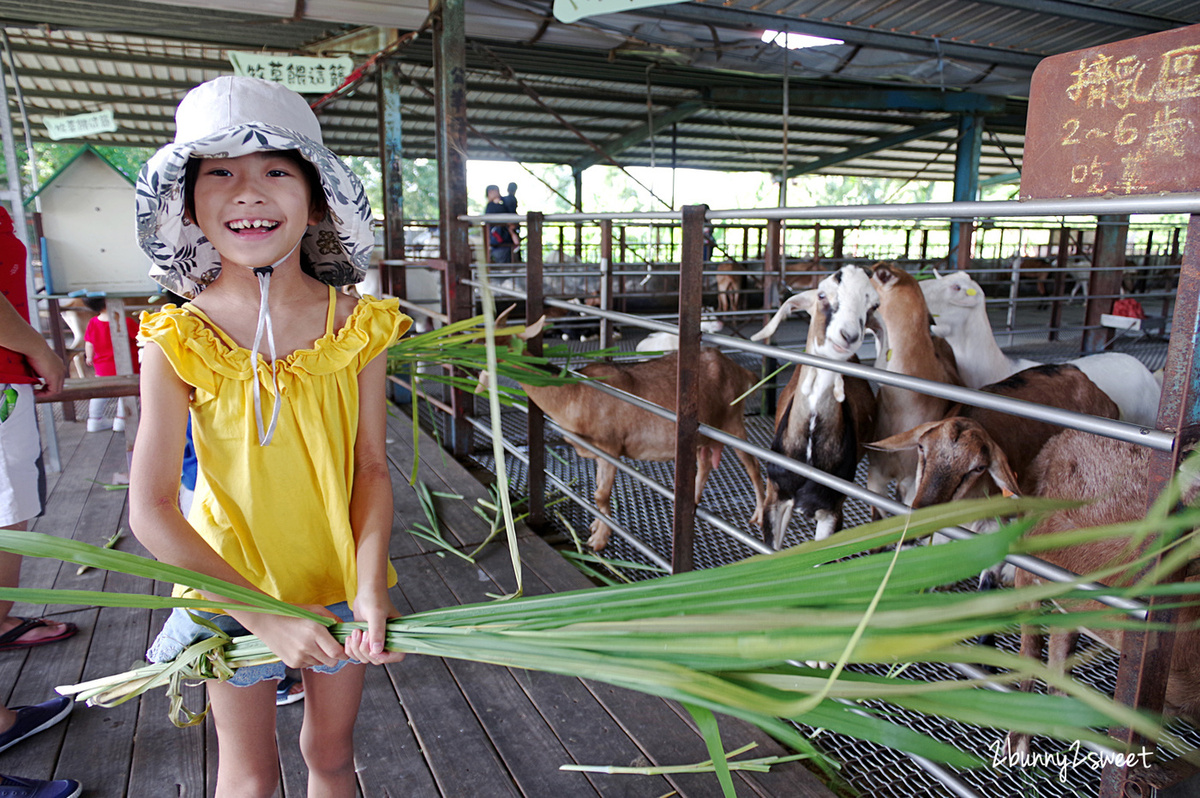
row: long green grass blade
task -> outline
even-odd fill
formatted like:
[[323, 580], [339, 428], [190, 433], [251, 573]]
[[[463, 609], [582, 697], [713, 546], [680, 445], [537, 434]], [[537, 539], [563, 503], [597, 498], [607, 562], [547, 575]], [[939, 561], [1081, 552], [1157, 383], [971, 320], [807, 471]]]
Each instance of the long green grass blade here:
[[72, 563], [167, 582], [183, 584], [202, 591], [216, 593], [257, 608], [277, 614], [313, 620], [328, 625], [330, 619], [273, 598], [259, 591], [236, 585], [186, 569], [123, 552], [37, 532], [0, 529], [0, 549], [28, 556], [53, 558]]
[[702, 735], [709, 753], [711, 762], [723, 791], [725, 798], [737, 798], [724, 748], [721, 742], [720, 733], [716, 719], [711, 710], [691, 704], [685, 703], [684, 706], [695, 721]]

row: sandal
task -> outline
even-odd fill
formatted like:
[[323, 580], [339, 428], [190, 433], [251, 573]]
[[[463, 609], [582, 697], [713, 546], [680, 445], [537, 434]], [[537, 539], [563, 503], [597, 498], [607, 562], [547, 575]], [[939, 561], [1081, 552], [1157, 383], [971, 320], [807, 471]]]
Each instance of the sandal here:
[[59, 622], [38, 618], [34, 619], [11, 616], [19, 621], [18, 625], [7, 632], [0, 635], [0, 651], [35, 647], [64, 640], [74, 635], [78, 630], [76, 624], [69, 622], [62, 622], [64, 629], [60, 634], [23, 642], [19, 639], [31, 630], [43, 627], [48, 627]]
[[278, 684], [276, 692], [276, 702], [277, 706], [285, 706], [299, 701], [303, 699], [305, 695], [304, 686], [301, 680], [291, 676], [285, 676]]

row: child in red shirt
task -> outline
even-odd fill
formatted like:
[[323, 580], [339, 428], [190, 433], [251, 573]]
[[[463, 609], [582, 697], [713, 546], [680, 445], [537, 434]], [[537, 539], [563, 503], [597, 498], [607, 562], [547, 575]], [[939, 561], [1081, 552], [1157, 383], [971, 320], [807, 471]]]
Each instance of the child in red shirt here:
[[[113, 376], [117, 374], [111, 333], [110, 318], [105, 300], [100, 297], [88, 297], [85, 302], [91, 310], [96, 311], [100, 314], [90, 320], [85, 331], [85, 358], [87, 363], [93, 367], [96, 376]], [[88, 432], [103, 431], [107, 426], [104, 415], [107, 398], [92, 398], [89, 402]], [[136, 339], [139, 325], [133, 318], [125, 318], [129, 338], [133, 370], [135, 374], [139, 371]], [[111, 427], [113, 431], [123, 431], [125, 427], [126, 403], [131, 398], [119, 397], [117, 405], [117, 412]]]

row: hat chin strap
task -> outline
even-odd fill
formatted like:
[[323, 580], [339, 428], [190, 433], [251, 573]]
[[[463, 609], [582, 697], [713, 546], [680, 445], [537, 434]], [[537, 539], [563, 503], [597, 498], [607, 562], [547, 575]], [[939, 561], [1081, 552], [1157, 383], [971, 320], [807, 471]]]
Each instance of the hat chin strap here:
[[256, 373], [252, 381], [252, 391], [255, 408], [255, 417], [260, 446], [269, 445], [277, 425], [282, 399], [278, 387], [276, 367], [276, 350], [269, 304], [269, 293], [270, 279], [274, 269], [291, 257], [303, 240], [302, 235], [290, 251], [271, 265], [253, 268], [253, 272], [258, 279], [260, 290], [260, 305], [251, 357], [255, 372], [257, 368], [259, 350], [264, 331], [266, 332], [271, 363], [271, 375], [273, 392], [275, 397], [271, 420], [264, 430], [263, 414], [261, 404], [261, 388]]

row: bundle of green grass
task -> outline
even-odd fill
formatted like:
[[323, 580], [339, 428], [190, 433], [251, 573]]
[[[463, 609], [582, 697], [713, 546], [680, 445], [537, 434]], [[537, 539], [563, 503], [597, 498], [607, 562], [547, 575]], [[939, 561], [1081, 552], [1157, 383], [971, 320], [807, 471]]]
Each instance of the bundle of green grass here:
[[[934, 507], [846, 530], [827, 539], [716, 568], [618, 586], [440, 609], [390, 621], [386, 646], [391, 650], [477, 661], [596, 680], [681, 702], [701, 720], [719, 712], [752, 722], [797, 751], [820, 757], [811, 742], [788, 720], [834, 731], [965, 768], [981, 764], [975, 757], [863, 709], [861, 702], [879, 699], [903, 708], [983, 726], [1111, 746], [1116, 743], [1095, 729], [1113, 725], [1129, 726], [1156, 740], [1164, 733], [1158, 721], [1028, 659], [969, 642], [981, 635], [1015, 630], [1021, 623], [1073, 627], [1081, 620], [1032, 606], [1093, 595], [1078, 582], [976, 593], [935, 589], [974, 576], [1011, 552], [1023, 552], [1021, 536], [1029, 521], [1008, 525], [996, 533], [936, 546], [901, 546], [948, 526], [1004, 512], [1044, 511], [1064, 505], [1044, 500], [995, 498]], [[184, 680], [228, 678], [238, 667], [276, 659], [256, 638], [215, 636], [192, 646], [175, 660], [60, 689], [92, 704], [113, 705], [165, 684], [175, 695], [172, 712], [177, 723], [195, 722], [202, 714], [184, 710], [179, 695]], [[140, 557], [36, 533], [0, 531], [0, 549], [185, 584], [229, 600], [185, 603], [209, 611], [234, 606], [329, 621], [252, 591]], [[1116, 527], [1037, 537], [1029, 546], [1071, 545], [1105, 535], [1179, 537], [1168, 559], [1192, 556], [1199, 515], [1189, 510]], [[0, 598], [36, 602], [148, 607], [182, 606], [185, 601], [156, 595], [0, 589]], [[927, 682], [902, 677], [905, 663], [980, 663], [1003, 671], [986, 679]], [[1003, 693], [983, 689], [988, 683], [1011, 684], [1028, 677], [1040, 678], [1063, 694]], [[1175, 586], [1150, 586], [1148, 581], [1112, 593], [1127, 596], [1183, 592]], [[1121, 627], [1133, 622], [1114, 611], [1089, 613], [1086, 624]], [[863, 663], [896, 666], [888, 676], [864, 675], [845, 668]], [[358, 623], [333, 623], [330, 632], [342, 640]], [[719, 740], [710, 739], [710, 750], [722, 774]]]

